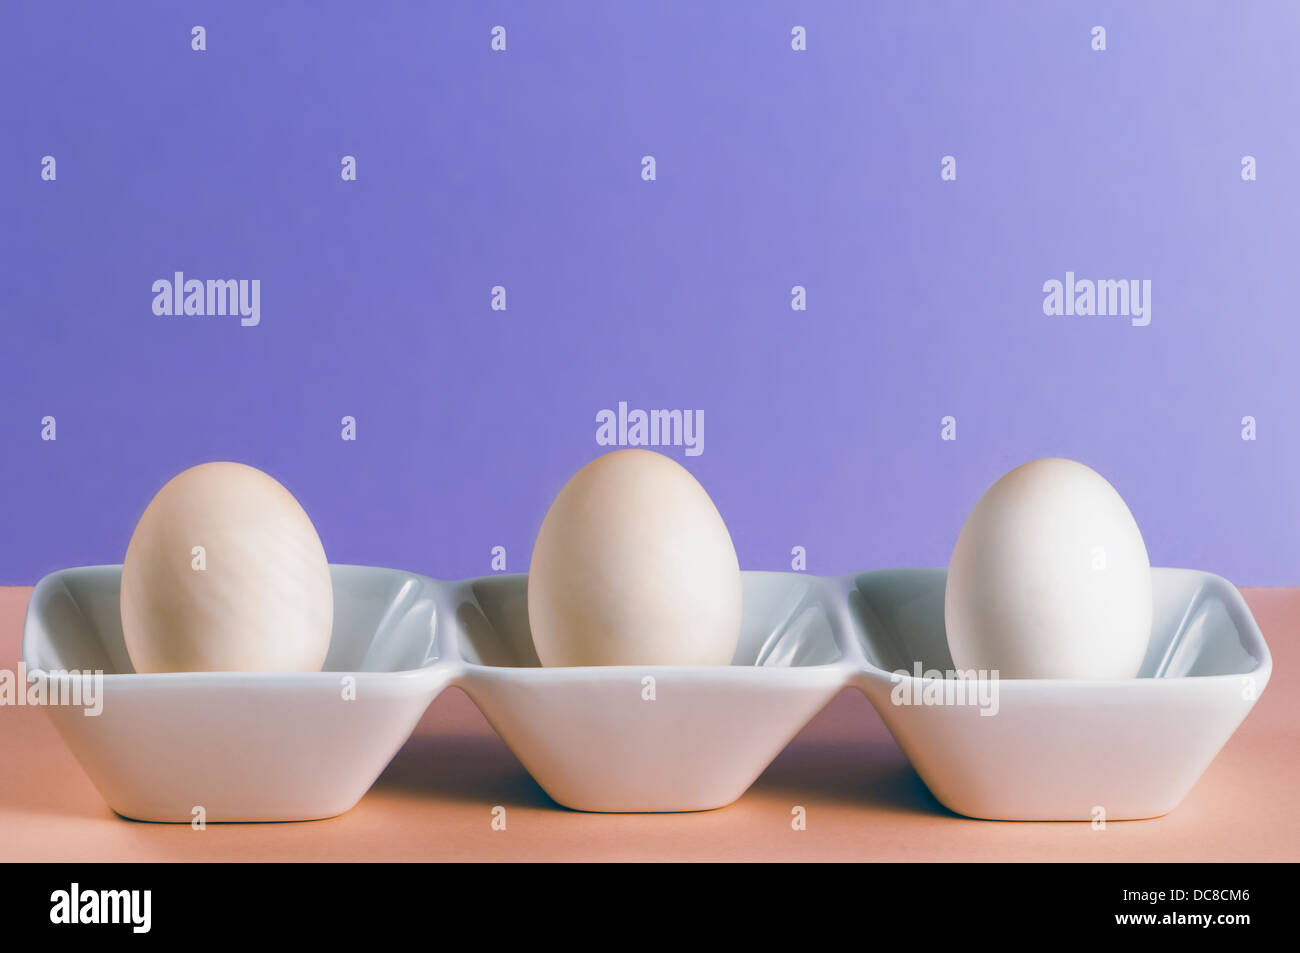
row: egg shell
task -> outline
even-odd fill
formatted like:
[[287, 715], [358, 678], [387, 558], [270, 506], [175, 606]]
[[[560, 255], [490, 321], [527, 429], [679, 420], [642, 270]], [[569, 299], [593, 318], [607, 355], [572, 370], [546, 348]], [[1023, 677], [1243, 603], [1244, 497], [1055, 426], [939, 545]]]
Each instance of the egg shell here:
[[705, 490], [685, 468], [662, 454], [637, 449], [610, 452], [585, 466], [563, 487], [546, 516], [535, 543], [528, 579], [528, 616], [538, 658], [546, 666], [639, 665], [726, 665], [736, 653], [741, 621], [741, 580], [736, 552], [724, 522]]
[[996, 671], [1004, 678], [1115, 679], [1136, 677], [1144, 658], [1152, 626], [1152, 579], [1147, 551], [1136, 521], [1117, 491], [1098, 473], [1075, 461], [1053, 458], [1026, 463], [1002, 477], [979, 500], [963, 526], [952, 556], [945, 590], [945, 624], [952, 661], [958, 670]]
[[136, 672], [215, 671], [320, 671], [329, 649], [333, 618], [333, 595], [326, 554], [310, 519], [289, 491], [267, 474], [243, 464], [216, 461], [190, 468], [169, 481], [150, 502], [134, 531], [123, 564], [120, 602], [125, 646]]

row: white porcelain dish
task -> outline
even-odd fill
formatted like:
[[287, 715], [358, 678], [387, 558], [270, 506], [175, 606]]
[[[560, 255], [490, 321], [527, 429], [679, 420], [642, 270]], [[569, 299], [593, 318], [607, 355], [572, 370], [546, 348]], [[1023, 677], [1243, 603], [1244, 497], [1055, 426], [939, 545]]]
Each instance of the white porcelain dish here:
[[448, 667], [436, 665], [440, 652], [432, 581], [414, 574], [366, 567], [331, 566], [335, 614], [330, 650], [321, 673], [134, 673], [123, 643], [119, 607], [121, 565], [66, 569], [43, 578], [31, 596], [24, 629], [23, 658], [29, 672], [103, 671], [102, 712], [90, 717], [79, 707], [45, 707], [59, 732], [111, 808], [121, 815], [137, 820], [191, 822], [308, 820], [336, 815], [351, 808], [366, 792], [404, 742], [449, 677]]
[[738, 799], [782, 749], [848, 681], [852, 671], [842, 658], [849, 635], [827, 594], [824, 580], [800, 574], [744, 572], [742, 633], [731, 665], [541, 668], [529, 633], [525, 575], [505, 575], [471, 580], [454, 585], [455, 622], [448, 650], [460, 660], [453, 682], [463, 688], [541, 786], [558, 803], [577, 810], [605, 812], [661, 812], [706, 810], [723, 806]]
[[[90, 718], [77, 708], [46, 708], [63, 738], [114, 811], [141, 820], [190, 822], [200, 806], [207, 822], [301, 820], [337, 815], [357, 802], [402, 745], [429, 704], [448, 683], [462, 687], [546, 792], [562, 806], [597, 812], [690, 811], [718, 808], [738, 799], [797, 732], [843, 687], [863, 690], [935, 797], [954, 812], [992, 820], [1114, 820], [1158, 816], [1177, 806], [1247, 713], [1272, 673], [1269, 652], [1239, 592], [1219, 576], [1184, 570], [1154, 569], [1155, 626], [1140, 678], [1120, 681], [1004, 680], [997, 683], [997, 714], [981, 715], [979, 705], [897, 704], [906, 689], [924, 703], [929, 679], [911, 674], [915, 665], [944, 672], [952, 667], [943, 628], [944, 569], [884, 570], [840, 577], [746, 571], [741, 639], [731, 666], [542, 668], [529, 635], [524, 574], [442, 582], [395, 570], [333, 565], [335, 625], [324, 672], [134, 674], [123, 646], [118, 605], [120, 565], [58, 571], [39, 582], [28, 609], [22, 654], [29, 671], [103, 670], [103, 712]], [[349, 679], [356, 699], [344, 700]]]
[[1225, 579], [1203, 572], [1155, 567], [1153, 631], [1138, 678], [1113, 681], [1000, 680], [996, 715], [981, 715], [979, 705], [899, 704], [907, 697], [924, 699], [924, 679], [892, 673], [952, 669], [944, 628], [945, 569], [883, 570], [846, 578], [846, 603], [858, 640], [850, 654], [863, 663], [856, 680], [934, 796], [953, 812], [977, 818], [1007, 820], [1117, 820], [1155, 817], [1169, 812], [1182, 800], [1244, 718], [1268, 682], [1272, 665], [1266, 644], [1240, 593]]

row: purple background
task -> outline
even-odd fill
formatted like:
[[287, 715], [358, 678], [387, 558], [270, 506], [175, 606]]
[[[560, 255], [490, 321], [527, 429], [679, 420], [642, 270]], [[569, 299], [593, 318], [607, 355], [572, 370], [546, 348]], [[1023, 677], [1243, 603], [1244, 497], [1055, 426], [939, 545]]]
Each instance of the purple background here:
[[[1242, 584], [1300, 583], [1297, 237], [1300, 230], [1300, 15], [1295, 4], [589, 3], [219, 4], [6, 4], [0, 16], [0, 355], [0, 583], [27, 583], [60, 566], [120, 561], [137, 517], [163, 481], [210, 458], [248, 461], [284, 481], [312, 515], [332, 561], [397, 566], [447, 578], [488, 573], [491, 546], [507, 546], [509, 570], [525, 571], [534, 536], [554, 492], [595, 454], [595, 413], [618, 406], [704, 409], [705, 454], [686, 459], [728, 520], [743, 568], [788, 569], [792, 545], [805, 545], [812, 573], [946, 563], [964, 516], [987, 485], [1017, 463], [1047, 454], [1074, 457], [1101, 471], [1128, 500], [1156, 563], [1214, 570]], [[1069, 270], [1090, 278], [1151, 278], [1154, 320], [1142, 329], [1121, 318], [1044, 317], [1042, 283]], [[262, 321], [153, 316], [151, 282], [178, 269], [198, 278], [261, 278]], [[941, 155], [958, 157], [958, 181], [939, 181]], [[509, 311], [489, 310], [489, 288], [507, 286]], [[492, 25], [508, 27], [508, 52], [488, 49]], [[1108, 27], [1108, 52], [1090, 50], [1091, 25]], [[358, 182], [340, 181], [342, 155], [358, 157]], [[640, 180], [641, 155], [656, 155], [659, 181]], [[1259, 181], [1240, 180], [1242, 155], [1258, 157]], [[792, 25], [807, 26], [809, 50], [790, 51]], [[940, 417], [958, 418], [958, 441], [940, 441]], [[191, 25], [207, 27], [207, 52], [190, 51]], [[790, 310], [793, 284], [808, 287], [808, 311]], [[358, 418], [357, 442], [339, 439], [342, 415]], [[39, 439], [43, 415], [58, 417], [57, 442]], [[39, 178], [44, 154], [58, 159], [56, 183]], [[1241, 440], [1242, 416], [1258, 418], [1258, 441]]]

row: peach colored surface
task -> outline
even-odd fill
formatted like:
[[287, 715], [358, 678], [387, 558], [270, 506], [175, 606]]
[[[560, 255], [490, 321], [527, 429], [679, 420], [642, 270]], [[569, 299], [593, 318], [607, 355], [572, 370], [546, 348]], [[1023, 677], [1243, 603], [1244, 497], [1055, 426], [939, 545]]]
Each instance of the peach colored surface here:
[[[423, 860], [1300, 860], [1300, 697], [1292, 687], [1300, 666], [1300, 589], [1244, 590], [1274, 656], [1271, 686], [1180, 807], [1161, 819], [1110, 823], [1104, 832], [1083, 823], [977, 822], [950, 814], [931, 797], [859, 691], [846, 689], [806, 728], [737, 803], [717, 811], [674, 815], [594, 815], [560, 809], [545, 796], [461, 691], [449, 689], [432, 704], [414, 735], [358, 807], [337, 818], [306, 823], [213, 825], [201, 832], [184, 825], [158, 825], [121, 820], [105, 805], [40, 710], [0, 707], [0, 861]], [[0, 588], [0, 668], [16, 668], [28, 588]], [[807, 830], [791, 830], [791, 807], [806, 807]], [[492, 806], [506, 807], [507, 830], [491, 830]]]

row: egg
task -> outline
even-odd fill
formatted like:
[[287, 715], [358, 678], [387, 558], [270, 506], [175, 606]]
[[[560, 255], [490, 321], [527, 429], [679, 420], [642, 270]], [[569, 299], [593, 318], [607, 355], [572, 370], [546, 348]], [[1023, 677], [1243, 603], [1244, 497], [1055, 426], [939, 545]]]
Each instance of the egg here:
[[1136, 677], [1146, 652], [1152, 624], [1152, 583], [1148, 555], [1140, 530], [1122, 497], [1103, 477], [1083, 464], [1065, 459], [1042, 459], [1022, 465], [1003, 476], [981, 497], [961, 529], [949, 566], [945, 595], [945, 624], [953, 665], [959, 670], [997, 671], [1004, 678], [1115, 679]]
[[329, 650], [333, 616], [333, 593], [326, 555], [312, 522], [294, 497], [278, 481], [251, 466], [216, 461], [185, 470], [162, 487], [143, 513], [131, 538], [122, 568], [120, 606], [125, 647], [136, 672], [253, 671], [319, 671]]
[[738, 645], [741, 620], [741, 578], [735, 549], [723, 520], [705, 490], [685, 468], [662, 454], [639, 449], [624, 449], [601, 456], [578, 471], [561, 490], [544, 519], [531, 557], [527, 594], [528, 615], [537, 656], [544, 666], [636, 665], [722, 665], [730, 663]]

